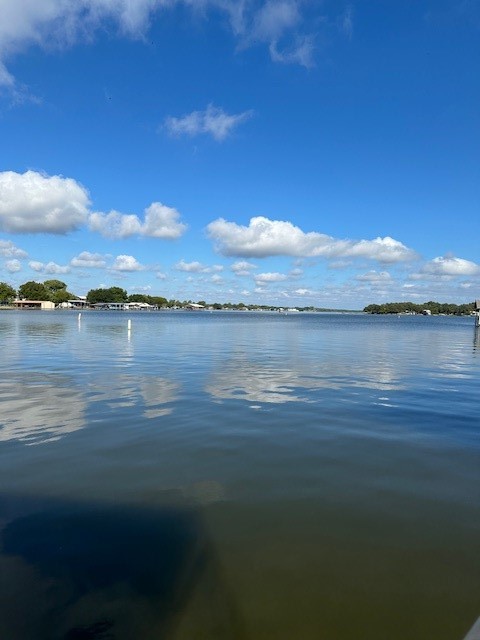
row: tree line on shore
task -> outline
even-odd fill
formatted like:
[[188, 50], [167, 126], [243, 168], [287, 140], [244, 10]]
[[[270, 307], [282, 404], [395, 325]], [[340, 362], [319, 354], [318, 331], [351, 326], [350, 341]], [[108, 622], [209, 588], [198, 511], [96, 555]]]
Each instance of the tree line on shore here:
[[[66, 283], [56, 279], [52, 279], [42, 282], [30, 281], [23, 284], [16, 290], [8, 283], [0, 282], [0, 304], [11, 304], [16, 298], [28, 300], [40, 300], [51, 301], [58, 305], [80, 297], [68, 291]], [[92, 289], [87, 293], [86, 302], [92, 305], [100, 303], [121, 303], [134, 302], [145, 303], [162, 308], [183, 308], [195, 301], [189, 300], [183, 301], [144, 294], [129, 294], [122, 287], [115, 287]], [[196, 304], [210, 307], [216, 310], [247, 310], [278, 310], [279, 306], [248, 304], [242, 302], [236, 303], [229, 302], [223, 303], [215, 302], [209, 305], [203, 300], [198, 300]], [[333, 311], [333, 309], [321, 309], [311, 306], [305, 307], [295, 307], [300, 311]]]
[[410, 313], [421, 314], [426, 311], [430, 311], [431, 315], [470, 315], [474, 310], [475, 306], [473, 302], [459, 305], [451, 303], [441, 303], [433, 301], [429, 301], [421, 304], [410, 302], [395, 302], [380, 304], [370, 304], [363, 309], [364, 312], [374, 314], [387, 314]]
[[[0, 304], [9, 304], [17, 298], [28, 300], [43, 300], [50, 301], [58, 305], [80, 297], [68, 291], [67, 284], [57, 279], [50, 279], [43, 282], [29, 281], [19, 286], [17, 291], [8, 283], [0, 282]], [[364, 312], [374, 314], [422, 313], [427, 310], [433, 315], [443, 314], [448, 315], [470, 315], [474, 310], [475, 306], [473, 302], [459, 305], [451, 303], [443, 303], [431, 301], [420, 304], [409, 302], [394, 302], [379, 304], [370, 304], [363, 309]], [[92, 289], [87, 293], [86, 300], [89, 304], [106, 303], [121, 303], [134, 302], [145, 303], [162, 308], [183, 308], [192, 303], [192, 300], [178, 300], [144, 294], [129, 294], [120, 287], [115, 287]], [[204, 300], [200, 300], [195, 303], [218, 310], [246, 310], [279, 310], [279, 306], [236, 303], [227, 302], [223, 303], [215, 302], [208, 305]], [[300, 311], [341, 311], [336, 309], [307, 306], [295, 308]]]

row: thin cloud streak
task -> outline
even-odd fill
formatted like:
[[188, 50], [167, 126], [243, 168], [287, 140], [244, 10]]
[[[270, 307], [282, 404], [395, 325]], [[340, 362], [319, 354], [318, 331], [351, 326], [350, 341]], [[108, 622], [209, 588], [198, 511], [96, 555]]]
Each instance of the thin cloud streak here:
[[195, 111], [180, 117], [174, 117], [170, 116], [165, 119], [164, 128], [173, 136], [179, 137], [183, 135], [190, 137], [198, 136], [203, 134], [210, 135], [218, 142], [223, 142], [241, 124], [245, 122], [253, 116], [253, 110], [249, 110], [238, 114], [227, 114], [223, 109], [210, 104], [205, 111]]

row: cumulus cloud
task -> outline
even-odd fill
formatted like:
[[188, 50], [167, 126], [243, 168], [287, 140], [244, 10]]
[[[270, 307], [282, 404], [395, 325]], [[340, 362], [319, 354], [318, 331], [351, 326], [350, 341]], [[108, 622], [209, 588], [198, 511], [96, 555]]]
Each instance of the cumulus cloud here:
[[74, 180], [60, 176], [50, 176], [34, 171], [27, 171], [22, 174], [11, 171], [0, 172], [0, 229], [14, 233], [42, 233], [65, 234], [76, 229], [86, 221], [90, 201], [88, 194], [84, 187]]
[[[91, 213], [90, 208], [90, 200], [87, 190], [74, 179], [61, 176], [51, 176], [31, 170], [22, 174], [11, 171], [0, 172], [0, 230], [15, 233], [38, 233], [63, 234], [73, 231], [86, 224], [93, 230], [109, 238], [124, 238], [135, 235], [166, 239], [176, 239], [185, 232], [188, 226], [180, 221], [179, 211], [155, 201], [145, 209], [143, 222], [137, 215], [126, 215], [114, 210], [107, 214], [100, 212]], [[0, 245], [0, 255], [20, 258], [28, 255], [23, 250], [16, 248], [12, 242], [1, 240]]]
[[187, 262], [182, 259], [174, 265], [175, 270], [184, 272], [197, 273], [217, 273], [223, 270], [223, 265], [217, 265], [207, 266], [197, 261]]
[[257, 266], [253, 264], [246, 261], [237, 261], [231, 266], [231, 270], [238, 276], [247, 276], [251, 275], [252, 270], [256, 269]]
[[437, 257], [424, 265], [421, 271], [424, 274], [451, 276], [468, 276], [480, 274], [480, 265], [468, 260], [449, 255], [442, 257]]
[[206, 267], [202, 263], [195, 261], [187, 263], [183, 259], [176, 263], [174, 268], [179, 271], [188, 272], [201, 273], [205, 271]]
[[15, 273], [21, 270], [22, 266], [19, 260], [17, 259], [14, 259], [6, 261], [5, 266], [6, 270], [10, 273]]
[[249, 110], [238, 114], [228, 114], [222, 109], [214, 106], [210, 104], [205, 111], [195, 111], [180, 117], [166, 117], [164, 124], [166, 130], [171, 134], [177, 136], [185, 135], [191, 137], [197, 136], [203, 134], [211, 135], [217, 141], [223, 141], [231, 134], [234, 129], [253, 116], [253, 111]]
[[77, 256], [73, 257], [70, 263], [72, 267], [93, 268], [100, 268], [105, 266], [106, 262], [105, 258], [101, 254], [84, 251]]
[[11, 241], [4, 240], [0, 240], [0, 256], [8, 258], [14, 258], [21, 259], [27, 257], [27, 252], [19, 248]]
[[71, 271], [70, 267], [67, 265], [63, 266], [51, 261], [47, 263], [43, 263], [39, 261], [31, 261], [28, 263], [30, 268], [38, 273], [51, 274], [65, 274]]
[[311, 295], [314, 293], [312, 290], [305, 288], [300, 288], [295, 290], [294, 289], [294, 293], [300, 296], [304, 296]]
[[356, 276], [356, 280], [366, 282], [377, 283], [381, 283], [390, 282], [392, 278], [388, 272], [384, 271], [379, 272], [372, 270], [364, 274]]
[[258, 285], [263, 285], [269, 283], [274, 283], [284, 281], [287, 279], [287, 275], [276, 272], [269, 272], [257, 274], [253, 277]]
[[262, 217], [255, 217], [251, 219], [248, 227], [229, 222], [221, 218], [214, 221], [207, 226], [207, 233], [214, 242], [218, 251], [224, 255], [248, 258], [254, 257], [261, 258], [272, 256], [315, 257], [330, 258], [360, 258], [376, 260], [385, 263], [393, 263], [409, 260], [415, 258], [415, 253], [400, 242], [390, 237], [378, 238], [371, 240], [341, 240], [316, 232], [305, 232], [288, 221], [277, 221]]
[[132, 256], [128, 255], [120, 255], [116, 257], [116, 258], [110, 270], [121, 272], [132, 272], [141, 271], [146, 268], [138, 262], [137, 259]]
[[91, 213], [88, 219], [90, 229], [108, 238], [117, 239], [125, 238], [136, 235], [165, 239], [177, 239], [186, 231], [187, 225], [179, 221], [180, 215], [178, 211], [159, 202], [153, 202], [146, 210], [143, 223], [136, 214], [123, 214], [117, 211], [113, 210], [107, 214], [99, 212]]

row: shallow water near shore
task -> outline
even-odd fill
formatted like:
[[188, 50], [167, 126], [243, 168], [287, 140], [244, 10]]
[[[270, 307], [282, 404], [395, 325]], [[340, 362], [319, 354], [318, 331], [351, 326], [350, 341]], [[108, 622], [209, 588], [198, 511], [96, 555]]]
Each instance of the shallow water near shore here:
[[227, 639], [426, 640], [461, 640], [480, 613], [480, 339], [472, 318], [228, 312], [82, 312], [26, 312], [0, 311], [0, 637], [10, 639]]

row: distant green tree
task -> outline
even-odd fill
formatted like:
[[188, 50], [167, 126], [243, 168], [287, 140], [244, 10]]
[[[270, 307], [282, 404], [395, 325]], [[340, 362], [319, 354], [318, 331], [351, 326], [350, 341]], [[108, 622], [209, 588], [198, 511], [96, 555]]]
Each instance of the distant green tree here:
[[44, 284], [33, 281], [29, 281], [19, 286], [18, 293], [19, 297], [24, 299], [31, 300], [42, 300], [47, 301], [51, 300], [50, 294]]
[[66, 290], [67, 286], [65, 283], [57, 279], [49, 279], [51, 280], [47, 280], [43, 283], [45, 287], [50, 293], [51, 294], [53, 294], [61, 290]]
[[45, 287], [49, 293], [50, 299], [52, 301], [56, 304], [60, 304], [76, 297], [75, 295], [67, 291], [67, 284], [57, 279], [50, 279], [52, 280], [47, 280], [43, 283]]
[[0, 303], [10, 303], [16, 297], [16, 293], [15, 289], [8, 284], [4, 282], [0, 282]]
[[75, 298], [76, 297], [65, 289], [60, 289], [52, 294], [51, 297], [52, 301], [56, 304], [60, 304], [68, 301]]
[[168, 306], [168, 302], [166, 298], [161, 296], [148, 296], [149, 300], [148, 299], [149, 304], [156, 305], [160, 307]]
[[474, 310], [474, 303], [471, 303], [459, 305], [451, 303], [441, 303], [433, 301], [430, 301], [420, 304], [409, 302], [397, 302], [385, 303], [380, 305], [372, 304], [364, 308], [364, 312], [376, 314], [385, 314], [410, 313], [414, 312], [420, 314], [425, 310], [430, 310], [433, 315], [439, 314], [452, 315], [468, 315]]
[[143, 294], [132, 294], [128, 296], [128, 302], [133, 302], [148, 303], [150, 296]]
[[87, 301], [92, 304], [99, 303], [118, 303], [127, 302], [128, 297], [127, 292], [119, 287], [109, 287], [111, 288], [98, 289], [94, 289], [90, 290], [87, 294]]

